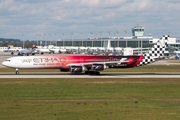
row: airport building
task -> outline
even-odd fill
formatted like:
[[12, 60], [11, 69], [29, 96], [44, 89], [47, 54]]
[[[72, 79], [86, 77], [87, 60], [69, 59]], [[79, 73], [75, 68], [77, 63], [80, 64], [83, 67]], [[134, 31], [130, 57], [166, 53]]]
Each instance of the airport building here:
[[[141, 44], [142, 44], [142, 48], [148, 48], [152, 47], [154, 43], [156, 43], [159, 38], [154, 38], [151, 36], [144, 36], [144, 28], [141, 26], [134, 26], [136, 27], [132, 28], [132, 37], [117, 37], [101, 38], [97, 38], [79, 39], [68, 39], [62, 40], [61, 38], [58, 42], [58, 46], [65, 46], [82, 47], [80, 46], [87, 47], [114, 47], [112, 48], [119, 47], [123, 48], [127, 47], [136, 48], [141, 48]], [[180, 42], [176, 41], [176, 38], [170, 38], [168, 44], [173, 46], [176, 47], [180, 48]]]
[[[138, 48], [140, 49], [142, 45], [142, 48], [150, 48], [156, 43], [159, 38], [154, 38], [150, 35], [148, 36], [144, 36], [144, 31], [145, 31], [144, 27], [140, 26], [134, 26], [136, 27], [132, 28], [132, 36], [130, 37], [118, 37], [100, 38], [96, 38], [78, 39], [68, 39], [62, 40], [61, 38], [58, 42], [58, 46], [65, 46], [82, 47], [110, 47], [117, 48], [115, 47], [126, 48], [128, 47], [133, 48]], [[180, 41], [179, 41], [175, 38], [170, 38], [169, 42], [168, 40], [168, 45], [169, 45], [175, 48], [177, 52], [180, 48]]]

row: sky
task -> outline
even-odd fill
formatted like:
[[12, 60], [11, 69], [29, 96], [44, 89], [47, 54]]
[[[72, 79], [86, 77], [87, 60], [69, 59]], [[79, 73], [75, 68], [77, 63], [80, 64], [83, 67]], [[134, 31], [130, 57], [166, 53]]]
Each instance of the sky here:
[[131, 29], [138, 24], [145, 28], [144, 37], [151, 33], [152, 36], [158, 38], [165, 34], [170, 33], [171, 36], [180, 36], [180, 0], [0, 0], [0, 38], [8, 38], [23, 39], [23, 34], [25, 40], [35, 40], [39, 39], [36, 34], [41, 34], [41, 39], [50, 39], [50, 33], [52, 39], [56, 39], [56, 33], [58, 39], [63, 39], [62, 33], [64, 33], [64, 39], [71, 39], [73, 34], [73, 39], [82, 38], [81, 32], [84, 38], [92, 37], [92, 32], [94, 37], [100, 37], [101, 30], [104, 38], [109, 36], [108, 32], [110, 31], [112, 36], [117, 36], [116, 30], [117, 32], [118, 30], [121, 37], [127, 36], [124, 31], [127, 30], [128, 32], [128, 36], [132, 36]]

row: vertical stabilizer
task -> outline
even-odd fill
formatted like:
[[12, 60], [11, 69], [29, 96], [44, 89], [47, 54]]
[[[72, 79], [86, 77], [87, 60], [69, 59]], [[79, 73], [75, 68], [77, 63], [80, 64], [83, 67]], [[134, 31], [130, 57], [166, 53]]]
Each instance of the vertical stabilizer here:
[[35, 44], [32, 43], [32, 49], [36, 49], [37, 48]]
[[158, 40], [158, 41], [147, 53], [143, 54], [143, 57], [142, 61], [136, 66], [140, 66], [148, 64], [155, 61], [155, 59], [159, 59], [163, 57], [164, 56], [165, 48], [166, 48], [169, 37], [169, 35], [162, 35], [164, 36], [159, 39], [161, 40]]

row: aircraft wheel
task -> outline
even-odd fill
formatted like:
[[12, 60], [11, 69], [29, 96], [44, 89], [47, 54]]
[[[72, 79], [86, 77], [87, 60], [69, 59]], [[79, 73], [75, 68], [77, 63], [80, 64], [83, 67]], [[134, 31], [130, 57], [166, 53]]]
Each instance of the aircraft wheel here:
[[43, 55], [43, 52], [41, 52], [41, 55]]
[[93, 73], [94, 75], [94, 71], [90, 71], [91, 76]]
[[16, 68], [16, 74], [19, 74], [18, 68]]

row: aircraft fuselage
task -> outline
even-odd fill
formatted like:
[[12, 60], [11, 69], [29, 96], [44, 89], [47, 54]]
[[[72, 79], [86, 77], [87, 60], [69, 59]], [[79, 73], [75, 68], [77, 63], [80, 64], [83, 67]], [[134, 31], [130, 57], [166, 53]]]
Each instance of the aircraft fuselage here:
[[73, 64], [96, 63], [102, 62], [121, 61], [123, 58], [123, 60], [120, 64], [114, 65], [110, 65], [109, 68], [124, 68], [133, 67], [135, 66], [142, 60], [143, 56], [25, 56], [21, 57], [13, 57], [8, 59], [2, 63], [5, 66], [13, 68], [26, 69], [37, 69], [35, 68], [42, 69], [69, 69], [69, 66], [65, 66], [69, 64]]

